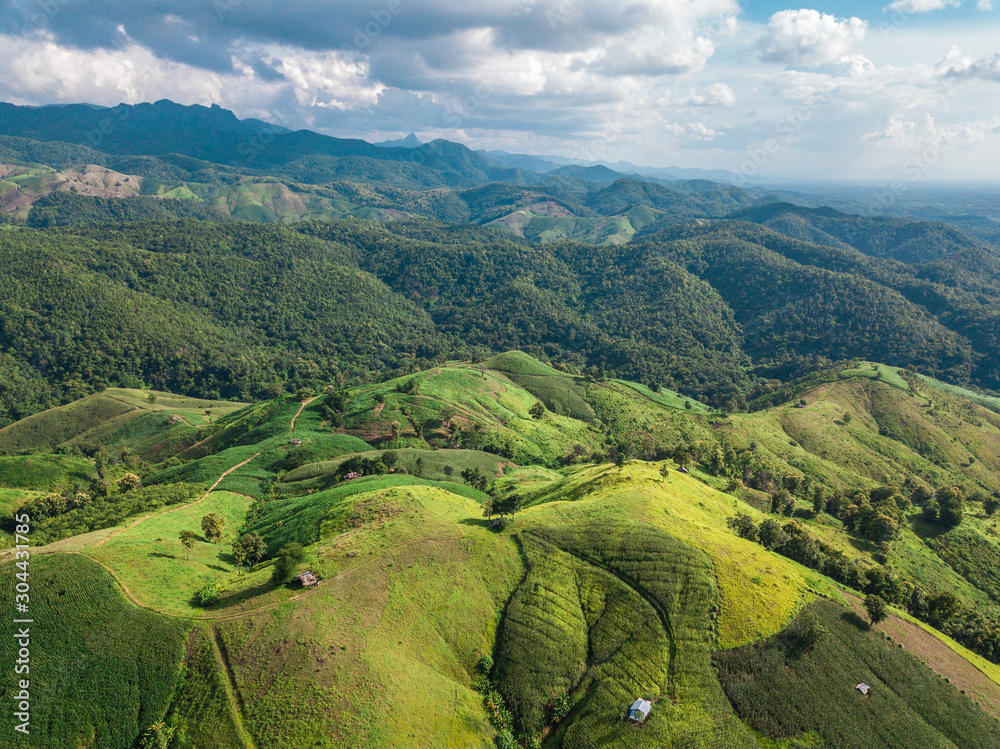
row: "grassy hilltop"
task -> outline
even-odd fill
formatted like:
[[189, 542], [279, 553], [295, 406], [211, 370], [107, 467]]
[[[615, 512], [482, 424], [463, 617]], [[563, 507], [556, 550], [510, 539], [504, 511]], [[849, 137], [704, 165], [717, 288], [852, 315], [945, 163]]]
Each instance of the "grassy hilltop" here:
[[[19, 507], [33, 515], [32, 606], [64, 628], [39, 640], [39, 669], [99, 657], [104, 671], [33, 681], [38, 719], [28, 746], [75, 745], [129, 747], [161, 720], [177, 747], [352, 747], [832, 746], [986, 746], [1000, 734], [1000, 667], [971, 610], [994, 622], [1000, 617], [1000, 543], [986, 501], [1000, 486], [1000, 418], [984, 402], [891, 367], [867, 364], [830, 370], [791, 387], [786, 400], [754, 413], [724, 414], [674, 392], [557, 369], [517, 351], [478, 362], [453, 362], [383, 382], [244, 405], [112, 389], [2, 429], [1, 493], [6, 514]], [[958, 485], [965, 501], [955, 528], [927, 518], [927, 502], [884, 509], [889, 484], [900, 497]], [[874, 542], [867, 523], [835, 503], [837, 497], [895, 512], [893, 538]], [[273, 580], [277, 559], [294, 543], [303, 547], [292, 571], [313, 570], [322, 582], [312, 590]], [[83, 700], [87, 678], [129, 685], [114, 702]], [[859, 599], [874, 591], [891, 603], [887, 621], [871, 629]], [[263, 559], [238, 566], [232, 543], [250, 534], [261, 536]], [[622, 719], [637, 696], [654, 702], [651, 718], [640, 727]], [[496, 527], [483, 507], [515, 498], [519, 509]], [[210, 512], [224, 519], [223, 541], [213, 544], [200, 525]], [[156, 649], [136, 651], [133, 628], [156, 633]], [[912, 617], [916, 589], [929, 604], [926, 624]], [[853, 691], [860, 680], [874, 686], [870, 700]], [[184, 529], [196, 534], [189, 551], [178, 539]], [[784, 535], [763, 540], [769, 522]], [[754, 527], [733, 526], [738, 514]]]

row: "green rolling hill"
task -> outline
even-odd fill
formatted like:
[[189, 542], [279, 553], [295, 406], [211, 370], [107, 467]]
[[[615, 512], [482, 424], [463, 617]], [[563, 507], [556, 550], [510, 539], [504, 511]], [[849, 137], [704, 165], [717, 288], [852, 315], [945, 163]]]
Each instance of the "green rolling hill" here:
[[[107, 617], [134, 610], [134, 626], [153, 627], [164, 649], [143, 654], [146, 676], [109, 724], [98, 706], [80, 707], [49, 723], [34, 742], [97, 740], [99, 746], [125, 746], [156, 724], [186, 746], [412, 746], [430, 736], [441, 746], [502, 746], [509, 740], [552, 747], [590, 746], [597, 735], [613, 746], [772, 746], [768, 742], [907, 745], [917, 720], [922, 741], [972, 747], [1000, 730], [994, 704], [985, 712], [943, 676], [989, 702], [1000, 687], [993, 646], [968, 634], [976, 621], [1000, 621], [997, 587], [981, 573], [998, 553], [982, 503], [1000, 484], [999, 417], [981, 405], [900, 370], [870, 365], [835, 370], [802, 386], [793, 400], [758, 412], [725, 416], [666, 391], [658, 393], [627, 382], [574, 376], [515, 351], [479, 363], [455, 362], [378, 384], [251, 405], [197, 401], [159, 393], [112, 390], [14, 424], [0, 433], [11, 456], [1, 478], [35, 520], [34, 573], [76, 635], [44, 645], [61, 663], [81, 641], [89, 658], [116, 647], [104, 678], [114, 683], [137, 667], [116, 640], [88, 640], [89, 607], [100, 601]], [[875, 496], [889, 482], [909, 496], [918, 486], [961, 486], [967, 499], [959, 527], [945, 531], [926, 521], [922, 505], [908, 505], [898, 534], [886, 548], [873, 543], [830, 502], [818, 514], [811, 498], [818, 485], [832, 497]], [[900, 651], [860, 619], [851, 605], [875, 589], [895, 606], [885, 626], [907, 645]], [[85, 486], [100, 460], [114, 488], [82, 510], [50, 504], [51, 493]], [[291, 542], [305, 547], [297, 567], [320, 575], [316, 590], [271, 581], [275, 557]], [[731, 526], [737, 513], [795, 534], [768, 547]], [[229, 546], [248, 532], [261, 535], [265, 557], [255, 565], [238, 567]], [[77, 704], [66, 682], [41, 679], [36, 704]], [[521, 508], [498, 529], [489, 524], [483, 505], [517, 495]], [[916, 589], [935, 605], [945, 591], [957, 601], [948, 619], [912, 608]], [[760, 502], [782, 486], [793, 486], [791, 519]], [[621, 718], [639, 696], [655, 705], [648, 723], [636, 728]], [[212, 544], [200, 531], [201, 517], [214, 512], [224, 520], [224, 542]], [[88, 457], [78, 448], [97, 436], [108, 458]], [[821, 682], [832, 698], [819, 707], [815, 691], [791, 685]], [[870, 703], [852, 690], [862, 679], [876, 688]], [[143, 475], [141, 490], [118, 480], [129, 470]], [[81, 593], [63, 599], [46, 574]], [[177, 538], [186, 527], [197, 533], [190, 551]], [[912, 611], [939, 628], [914, 629]], [[52, 465], [44, 475], [28, 467], [44, 458]], [[218, 589], [211, 604], [199, 602], [206, 588]], [[190, 421], [197, 434], [172, 435]]]

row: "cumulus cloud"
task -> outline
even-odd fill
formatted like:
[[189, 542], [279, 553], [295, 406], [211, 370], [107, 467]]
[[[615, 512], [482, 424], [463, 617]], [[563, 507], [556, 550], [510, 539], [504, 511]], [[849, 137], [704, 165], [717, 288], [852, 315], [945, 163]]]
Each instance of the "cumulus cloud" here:
[[899, 116], [892, 117], [886, 126], [862, 136], [862, 142], [883, 150], [916, 152], [925, 149], [947, 149], [963, 146], [972, 146], [982, 143], [991, 135], [995, 135], [1000, 127], [1000, 117], [942, 125], [938, 124], [933, 116], [926, 114], [917, 120], [908, 120]]
[[208, 104], [222, 99], [223, 82], [221, 77], [175, 63], [164, 62], [140, 45], [130, 44], [114, 50], [82, 50], [61, 46], [50, 38], [29, 39], [0, 34], [0, 95], [23, 97], [49, 102], [67, 102], [84, 101], [97, 104], [112, 105], [169, 97], [184, 101]]
[[832, 15], [809, 9], [779, 11], [770, 17], [766, 34], [757, 42], [761, 61], [797, 66], [816, 66], [842, 58], [852, 53], [854, 45], [864, 38], [867, 27], [867, 22], [855, 17], [848, 19], [838, 19]]
[[938, 72], [945, 78], [975, 78], [1000, 82], [1000, 53], [975, 59], [962, 54], [957, 48], [952, 48], [946, 57], [937, 67]]
[[733, 105], [736, 100], [735, 94], [729, 86], [724, 83], [719, 82], [709, 86], [701, 93], [695, 93], [679, 102], [682, 105], [712, 107], [728, 107]]

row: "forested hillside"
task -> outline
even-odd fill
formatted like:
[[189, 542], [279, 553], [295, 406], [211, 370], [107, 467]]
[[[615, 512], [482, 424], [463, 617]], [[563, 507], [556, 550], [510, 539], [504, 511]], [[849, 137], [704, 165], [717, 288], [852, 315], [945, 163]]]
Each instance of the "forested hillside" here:
[[374, 379], [447, 358], [520, 348], [576, 368], [601, 368], [650, 385], [666, 385], [732, 411], [769, 392], [765, 377], [787, 380], [834, 361], [853, 358], [885, 361], [960, 385], [1000, 388], [1000, 261], [986, 248], [972, 244], [927, 264], [869, 257], [849, 248], [805, 243], [756, 225], [730, 221], [649, 232], [622, 246], [562, 242], [539, 245], [490, 227], [436, 224], [425, 220], [306, 222], [291, 228], [198, 220], [148, 221], [174, 205], [65, 197], [36, 207], [31, 223], [42, 228], [47, 217], [70, 216], [69, 226], [31, 229], [14, 225], [0, 235], [4, 419], [18, 418], [105, 386], [157, 386], [188, 395], [248, 400], [304, 386], [318, 387], [338, 373], [350, 379]]

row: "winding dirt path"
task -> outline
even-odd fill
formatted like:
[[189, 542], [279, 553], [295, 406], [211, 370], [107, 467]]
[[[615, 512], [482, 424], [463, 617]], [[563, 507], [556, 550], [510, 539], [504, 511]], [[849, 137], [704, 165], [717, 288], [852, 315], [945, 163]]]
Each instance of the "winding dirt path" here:
[[128, 529], [132, 528], [151, 517], [168, 514], [188, 508], [203, 502], [229, 474], [250, 462], [262, 453], [258, 451], [256, 454], [224, 471], [205, 493], [203, 496], [193, 502], [183, 505], [158, 513], [151, 513], [143, 517], [128, 525], [123, 527], [106, 537], [96, 544], [95, 548], [99, 547], [109, 540]]
[[458, 541], [466, 538], [466, 533], [457, 536], [437, 537], [419, 537], [411, 539], [387, 550], [381, 554], [343, 571], [314, 587], [283, 600], [272, 602], [264, 605], [234, 613], [215, 616], [211, 615], [184, 615], [163, 611], [138, 599], [116, 571], [100, 560], [90, 555], [80, 551], [60, 552], [85, 556], [98, 564], [111, 575], [129, 601], [136, 606], [168, 617], [198, 621], [217, 622], [238, 619], [272, 609], [290, 602], [297, 601], [314, 592], [324, 585], [341, 580], [412, 544], [422, 542], [439, 542]]
[[296, 421], [306, 407], [312, 402], [318, 399], [321, 396], [315, 396], [306, 400], [302, 401], [301, 405], [294, 417], [292, 418], [290, 427], [290, 431], [295, 431]]

